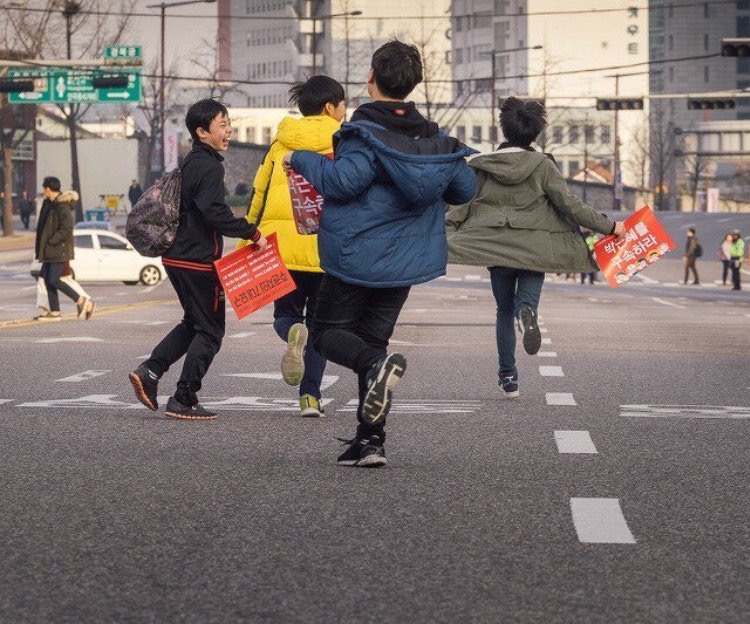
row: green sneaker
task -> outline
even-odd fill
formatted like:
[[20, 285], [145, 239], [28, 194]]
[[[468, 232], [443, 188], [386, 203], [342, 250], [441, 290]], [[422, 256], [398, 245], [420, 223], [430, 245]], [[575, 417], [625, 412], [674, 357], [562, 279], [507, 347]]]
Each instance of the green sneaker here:
[[288, 346], [281, 362], [281, 372], [284, 380], [288, 385], [296, 386], [300, 384], [304, 374], [305, 368], [303, 358], [308, 336], [308, 331], [305, 325], [301, 323], [296, 323], [290, 328], [288, 336]]
[[313, 396], [305, 393], [300, 399], [300, 417], [321, 418], [325, 416], [324, 412], [321, 408], [319, 400]]

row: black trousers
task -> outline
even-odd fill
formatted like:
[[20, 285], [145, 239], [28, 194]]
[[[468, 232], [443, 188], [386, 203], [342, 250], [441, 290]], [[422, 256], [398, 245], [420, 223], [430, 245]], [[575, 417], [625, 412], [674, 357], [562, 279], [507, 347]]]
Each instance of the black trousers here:
[[176, 292], [184, 313], [183, 319], [154, 349], [150, 357], [144, 364], [159, 378], [176, 362], [185, 355], [182, 372], [173, 398], [185, 405], [193, 405], [198, 403], [197, 393], [201, 388], [203, 380], [215, 356], [220, 349], [225, 332], [225, 302], [224, 293], [217, 275], [212, 271], [201, 271], [166, 267], [167, 274]]
[[688, 283], [689, 274], [692, 270], [694, 282], [692, 283], [698, 284], [700, 282], [696, 266], [696, 256], [687, 256], [685, 264], [684, 283]]
[[49, 307], [51, 312], [60, 312], [60, 306], [58, 290], [62, 292], [76, 303], [79, 298], [79, 293], [74, 290], [70, 284], [62, 280], [65, 271], [66, 263], [60, 262], [44, 262], [42, 270], [48, 294]]
[[741, 290], [741, 258], [737, 257], [733, 257], [731, 267], [733, 290]]
[[375, 433], [382, 435], [385, 421], [373, 426], [363, 422], [361, 414], [363, 401], [367, 390], [366, 375], [370, 368], [385, 355], [399, 315], [408, 297], [410, 287], [376, 288], [353, 285], [327, 274], [323, 278], [318, 295], [312, 329], [312, 342], [316, 351], [329, 360], [352, 370], [358, 375], [359, 387], [359, 404], [357, 415], [359, 422], [358, 437], [366, 437]]

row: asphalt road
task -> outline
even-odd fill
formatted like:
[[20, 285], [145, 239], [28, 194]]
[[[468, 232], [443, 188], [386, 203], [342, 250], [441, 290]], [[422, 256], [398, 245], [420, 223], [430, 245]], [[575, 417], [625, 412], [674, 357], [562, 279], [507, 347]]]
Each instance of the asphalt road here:
[[[388, 426], [388, 468], [372, 471], [336, 467], [337, 440], [353, 433], [355, 385], [350, 373], [330, 364], [325, 420], [312, 421], [295, 416], [295, 393], [274, 377], [283, 350], [265, 309], [242, 323], [230, 316], [227, 337], [205, 383], [202, 399], [222, 413], [215, 423], [182, 423], [150, 413], [134, 401], [126, 376], [180, 317], [168, 283], [150, 290], [110, 283], [90, 287], [101, 311], [89, 322], [7, 325], [33, 313], [33, 284], [24, 276], [25, 260], [0, 261], [0, 380], [0, 588], [0, 622], [158, 622], [341, 623], [633, 622], [745, 623], [750, 612], [748, 485], [750, 406], [750, 295], [712, 287], [678, 287], [679, 260], [663, 260], [644, 273], [652, 277], [616, 289], [550, 280], [541, 298], [545, 343], [539, 356], [520, 355], [521, 399], [504, 401], [496, 385], [492, 297], [484, 270], [453, 266], [447, 278], [414, 289], [394, 339], [410, 362]], [[161, 383], [164, 402], [180, 371], [172, 369]]]

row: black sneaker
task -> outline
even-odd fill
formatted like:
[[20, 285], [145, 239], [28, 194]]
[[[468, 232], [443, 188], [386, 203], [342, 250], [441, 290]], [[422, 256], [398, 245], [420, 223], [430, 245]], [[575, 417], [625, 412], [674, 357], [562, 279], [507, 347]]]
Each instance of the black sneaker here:
[[165, 414], [169, 417], [184, 420], [212, 420], [218, 418], [218, 414], [210, 411], [206, 409], [198, 403], [192, 406], [187, 406], [182, 404], [173, 397], [170, 397], [166, 406]]
[[158, 410], [157, 395], [158, 381], [158, 377], [153, 373], [143, 364], [142, 364], [129, 374], [129, 379], [134, 389], [137, 399], [150, 410], [154, 411]]
[[375, 424], [383, 420], [389, 412], [392, 400], [392, 392], [402, 377], [406, 369], [406, 359], [402, 354], [392, 353], [374, 365], [368, 374], [368, 390], [363, 403], [362, 414], [364, 421], [370, 424]]
[[337, 461], [338, 465], [347, 466], [373, 468], [385, 466], [387, 462], [384, 449], [384, 443], [380, 437], [376, 435], [372, 435], [367, 439], [356, 439], [347, 440], [339, 439], [349, 445], [347, 449], [339, 456]]
[[535, 355], [539, 350], [541, 346], [541, 333], [537, 321], [537, 317], [535, 311], [529, 306], [525, 306], [520, 309], [518, 320], [523, 336], [523, 343], [525, 351], [530, 355]]
[[518, 374], [516, 373], [512, 375], [501, 377], [499, 382], [505, 397], [510, 399], [519, 397], [519, 389]]

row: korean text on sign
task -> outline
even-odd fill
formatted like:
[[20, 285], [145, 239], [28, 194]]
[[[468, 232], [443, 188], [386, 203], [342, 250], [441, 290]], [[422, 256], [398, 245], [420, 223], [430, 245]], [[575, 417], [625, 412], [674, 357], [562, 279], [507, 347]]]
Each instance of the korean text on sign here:
[[607, 236], [597, 242], [594, 249], [597, 262], [610, 285], [615, 288], [624, 283], [674, 248], [674, 243], [657, 219], [651, 208], [646, 206], [625, 220], [626, 235], [620, 241], [613, 235]]
[[263, 251], [252, 245], [245, 246], [218, 260], [214, 263], [226, 296], [239, 320], [294, 290], [296, 286], [280, 256], [275, 233], [268, 236], [268, 246]]

